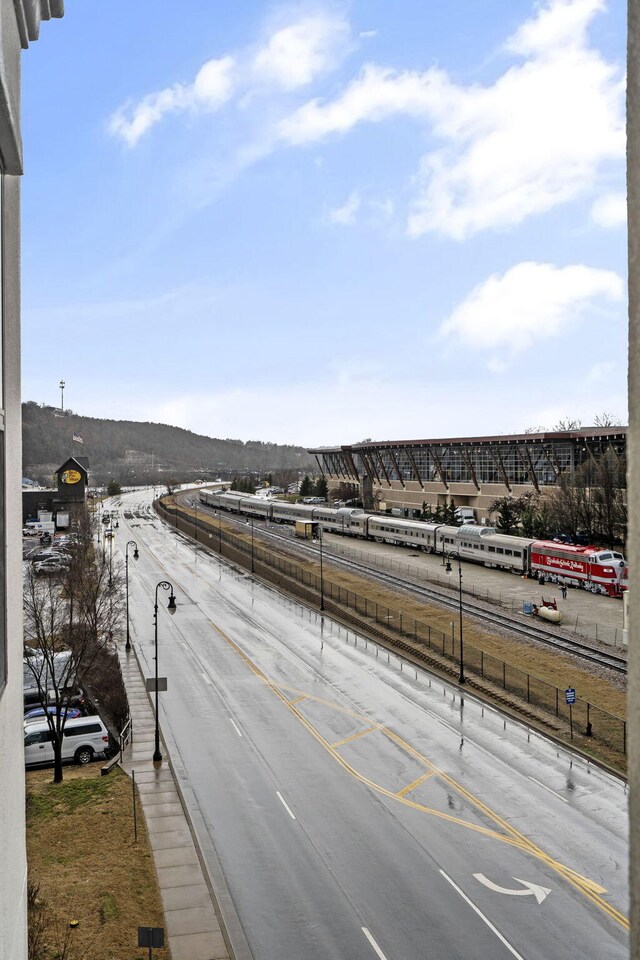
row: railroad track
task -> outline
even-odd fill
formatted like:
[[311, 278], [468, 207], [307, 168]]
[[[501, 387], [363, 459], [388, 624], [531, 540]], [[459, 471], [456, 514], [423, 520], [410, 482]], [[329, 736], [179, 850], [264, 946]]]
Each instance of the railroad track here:
[[[531, 640], [535, 640], [565, 653], [570, 653], [594, 664], [624, 674], [628, 671], [626, 659], [614, 653], [604, 652], [583, 641], [546, 630], [531, 622], [521, 623], [512, 616], [490, 609], [465, 595], [463, 602], [464, 612], [479, 621]], [[456, 611], [460, 608], [458, 599], [450, 597], [435, 588], [396, 576], [364, 563], [335, 554], [325, 545], [323, 549], [325, 559], [348, 571], [361, 573], [383, 585]], [[315, 558], [319, 556], [320, 548], [300, 540], [295, 541], [288, 535], [265, 524], [262, 520], [254, 518], [254, 532], [262, 539], [279, 542], [286, 546], [288, 551], [303, 557], [311, 555]], [[223, 518], [246, 530], [247, 520], [224, 512]], [[198, 502], [198, 511], [214, 517], [214, 512]], [[186, 497], [186, 505], [191, 505]]]

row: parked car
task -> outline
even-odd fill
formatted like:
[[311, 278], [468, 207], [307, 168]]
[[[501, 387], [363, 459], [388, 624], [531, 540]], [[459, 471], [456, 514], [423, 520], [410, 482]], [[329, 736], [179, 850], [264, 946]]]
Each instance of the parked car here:
[[[109, 733], [98, 715], [89, 717], [80, 717], [67, 720], [63, 733], [62, 752], [63, 761], [74, 761], [79, 764], [87, 764], [98, 756], [102, 757], [109, 748]], [[54, 754], [51, 731], [45, 718], [39, 722], [27, 723], [24, 728], [24, 749], [26, 766], [54, 763]]]
[[65, 552], [60, 550], [54, 550], [50, 548], [41, 549], [37, 548], [28, 555], [28, 559], [33, 563], [53, 558], [60, 559], [67, 559], [67, 556]]
[[61, 557], [49, 557], [42, 560], [36, 561], [33, 565], [35, 575], [44, 575], [62, 573], [66, 571], [69, 565], [68, 559]]
[[[53, 705], [46, 708], [38, 707], [29, 709], [24, 715], [24, 723], [38, 721], [44, 717], [46, 713], [54, 715], [58, 712], [56, 706]], [[79, 707], [68, 706], [66, 709], [66, 715], [67, 719], [74, 719], [83, 715]], [[62, 708], [60, 712], [64, 714], [66, 708]]]

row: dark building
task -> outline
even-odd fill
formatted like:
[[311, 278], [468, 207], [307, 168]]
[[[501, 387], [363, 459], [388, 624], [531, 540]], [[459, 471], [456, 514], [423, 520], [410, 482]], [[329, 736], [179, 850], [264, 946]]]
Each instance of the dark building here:
[[67, 527], [68, 522], [58, 524], [57, 519], [58, 514], [68, 515], [72, 508], [85, 505], [88, 481], [88, 459], [84, 457], [70, 457], [56, 470], [57, 482], [57, 490], [33, 490], [23, 491], [22, 499], [23, 511], [23, 524], [30, 519], [37, 519], [39, 510], [52, 513], [57, 526]]

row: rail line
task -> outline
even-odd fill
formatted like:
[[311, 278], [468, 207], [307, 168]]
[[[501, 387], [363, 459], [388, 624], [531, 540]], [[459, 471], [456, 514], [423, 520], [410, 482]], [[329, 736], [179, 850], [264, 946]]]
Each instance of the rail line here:
[[[487, 608], [466, 596], [463, 602], [464, 612], [480, 621], [530, 640], [535, 640], [566, 653], [572, 654], [596, 665], [610, 669], [617, 673], [626, 674], [628, 665], [625, 659], [613, 653], [606, 653], [584, 642], [549, 632], [533, 623], [522, 624], [512, 617]], [[434, 588], [395, 576], [362, 562], [338, 556], [325, 545], [323, 549], [325, 558], [333, 564], [349, 571], [361, 573], [383, 585], [457, 611], [459, 602]], [[291, 537], [266, 525], [258, 519], [254, 519], [254, 532], [263, 539], [281, 542], [287, 546], [288, 551], [303, 557], [311, 555], [315, 558], [319, 556], [320, 548], [301, 540], [293, 541]], [[237, 517], [232, 514], [224, 513], [223, 518], [246, 530], [248, 521]], [[199, 503], [197, 507], [199, 513], [217, 517], [215, 512]]]

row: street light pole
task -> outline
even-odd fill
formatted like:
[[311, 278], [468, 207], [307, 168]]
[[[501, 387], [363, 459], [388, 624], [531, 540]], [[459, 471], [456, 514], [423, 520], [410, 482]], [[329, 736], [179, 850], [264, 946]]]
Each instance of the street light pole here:
[[64, 394], [65, 382], [64, 380], [60, 380], [59, 387], [60, 385], [61, 395], [61, 412], [63, 415], [64, 411], [64, 399], [63, 401]]
[[446, 572], [451, 575], [452, 569], [450, 562], [451, 558], [456, 559], [458, 564], [459, 580], [459, 635], [460, 653], [459, 684], [465, 684], [464, 659], [463, 632], [463, 616], [462, 593], [462, 574], [461, 559], [459, 553], [451, 552], [446, 555], [447, 559], [446, 566]]
[[161, 581], [156, 585], [155, 592], [154, 615], [154, 649], [155, 671], [155, 748], [153, 756], [153, 762], [162, 762], [162, 754], [160, 750], [159, 727], [158, 673], [158, 591], [160, 588], [171, 591], [168, 603], [168, 609], [170, 614], [174, 615], [176, 610], [176, 603], [173, 591], [173, 585], [168, 581]]
[[126, 640], [125, 649], [127, 653], [131, 651], [129, 614], [129, 589], [128, 566], [129, 561], [128, 554], [128, 550], [130, 546], [134, 547], [133, 559], [137, 560], [139, 555], [137, 543], [132, 540], [127, 542], [125, 550], [125, 573], [126, 595]]
[[320, 610], [324, 611], [325, 607], [324, 602], [324, 590], [323, 567], [323, 528], [321, 524], [318, 525], [319, 534], [320, 556]]
[[252, 574], [255, 573], [254, 554], [254, 525], [253, 518], [251, 518], [251, 570]]

